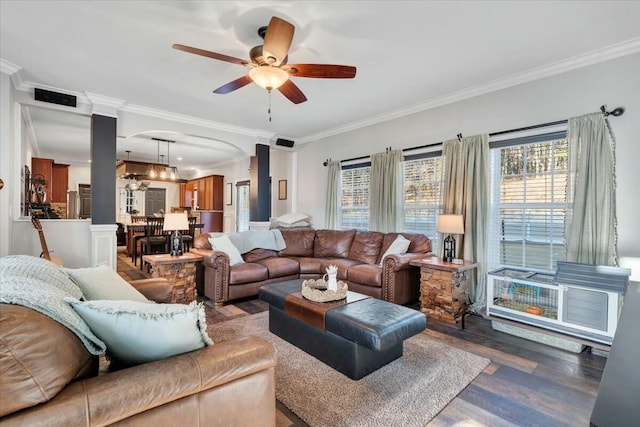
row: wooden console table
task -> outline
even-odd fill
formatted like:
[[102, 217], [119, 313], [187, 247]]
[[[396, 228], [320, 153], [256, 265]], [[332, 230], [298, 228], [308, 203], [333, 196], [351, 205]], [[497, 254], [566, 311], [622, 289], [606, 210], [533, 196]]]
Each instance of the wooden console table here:
[[172, 256], [168, 254], [152, 255], [143, 255], [143, 262], [147, 262], [151, 265], [152, 271], [152, 277], [162, 277], [168, 279], [171, 283], [173, 288], [171, 298], [171, 303], [182, 303], [187, 304], [196, 299], [196, 286], [195, 275], [196, 267], [195, 263], [203, 260], [202, 256], [189, 252], [179, 256]]
[[411, 265], [421, 267], [420, 292], [421, 310], [427, 317], [454, 324], [461, 322], [461, 327], [464, 328], [464, 316], [467, 311], [468, 304], [469, 272], [478, 267], [477, 263], [465, 261], [460, 265], [442, 261], [439, 257], [432, 257], [409, 262]]

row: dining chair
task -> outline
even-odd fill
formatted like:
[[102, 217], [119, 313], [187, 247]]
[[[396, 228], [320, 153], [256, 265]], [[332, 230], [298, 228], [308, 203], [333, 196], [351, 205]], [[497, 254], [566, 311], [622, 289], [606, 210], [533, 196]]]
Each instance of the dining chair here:
[[144, 266], [142, 258], [145, 255], [153, 253], [168, 253], [167, 247], [168, 243], [167, 233], [163, 231], [164, 218], [160, 217], [148, 217], [145, 229], [145, 236], [140, 241], [140, 269], [142, 270]]
[[185, 230], [181, 231], [182, 235], [182, 239], [184, 250], [184, 252], [188, 252], [190, 248], [194, 241], [197, 217], [193, 216], [188, 218], [189, 224], [189, 230]]
[[131, 215], [131, 223], [128, 227], [127, 234], [127, 248], [128, 252], [131, 256], [131, 260], [136, 266], [137, 260], [138, 249], [140, 245], [140, 240], [145, 237], [144, 227], [146, 224], [147, 217], [138, 215]]

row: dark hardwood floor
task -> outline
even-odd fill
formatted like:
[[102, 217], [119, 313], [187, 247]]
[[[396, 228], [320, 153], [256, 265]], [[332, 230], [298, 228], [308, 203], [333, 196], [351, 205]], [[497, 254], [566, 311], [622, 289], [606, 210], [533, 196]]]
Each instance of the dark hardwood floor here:
[[[467, 317], [465, 329], [428, 319], [426, 333], [431, 338], [490, 359], [492, 363], [427, 425], [436, 426], [587, 426], [605, 364], [607, 358], [591, 353], [589, 347], [579, 355], [496, 331], [491, 328], [491, 322], [479, 316]], [[221, 322], [267, 310], [267, 304], [254, 298], [244, 300], [216, 309], [206, 306], [207, 321], [211, 323]], [[133, 265], [124, 253], [118, 252], [118, 272], [126, 279], [149, 277]], [[277, 426], [282, 427], [307, 425], [277, 401]]]

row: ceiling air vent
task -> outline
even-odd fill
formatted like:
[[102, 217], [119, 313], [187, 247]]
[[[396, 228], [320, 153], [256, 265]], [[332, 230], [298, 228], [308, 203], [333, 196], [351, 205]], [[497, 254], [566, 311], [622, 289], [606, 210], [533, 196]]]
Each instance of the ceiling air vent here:
[[34, 94], [35, 100], [45, 102], [57, 104], [72, 107], [76, 107], [77, 103], [76, 96], [66, 94], [62, 93], [45, 90], [44, 89], [34, 88]]

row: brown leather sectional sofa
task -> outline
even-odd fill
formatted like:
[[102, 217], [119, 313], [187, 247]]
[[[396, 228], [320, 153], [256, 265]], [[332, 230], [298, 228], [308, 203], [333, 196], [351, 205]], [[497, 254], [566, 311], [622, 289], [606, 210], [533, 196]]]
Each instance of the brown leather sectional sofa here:
[[[217, 343], [212, 346], [159, 361], [98, 375], [98, 358], [90, 354], [74, 333], [49, 317], [19, 305], [0, 304], [0, 426], [104, 426], [108, 425], [135, 426], [160, 426], [169, 425], [192, 426], [275, 426], [275, 381], [274, 373], [276, 358], [274, 346], [259, 338], [251, 337]], [[169, 297], [171, 285], [154, 283], [154, 279], [141, 282], [137, 289], [148, 298], [160, 297], [160, 302], [167, 302], [162, 296]]]
[[[262, 249], [255, 249], [242, 255], [245, 263], [230, 266], [228, 256], [223, 252], [211, 250], [208, 232], [196, 237], [192, 251], [204, 255], [198, 276], [199, 293], [203, 293], [218, 306], [235, 299], [257, 295], [262, 285], [295, 279], [316, 279], [322, 277], [329, 265], [336, 265], [338, 269], [338, 279], [347, 283], [350, 290], [398, 304], [404, 304], [418, 299], [419, 293], [419, 268], [408, 265], [411, 260], [432, 256], [430, 239], [422, 234], [367, 232], [352, 230], [281, 230], [287, 247], [280, 252]], [[388, 256], [380, 259], [399, 234], [411, 241], [407, 254]]]

